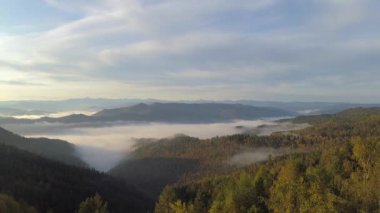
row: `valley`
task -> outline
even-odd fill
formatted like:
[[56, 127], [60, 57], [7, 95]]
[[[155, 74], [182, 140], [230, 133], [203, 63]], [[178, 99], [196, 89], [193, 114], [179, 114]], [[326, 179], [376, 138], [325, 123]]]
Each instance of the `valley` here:
[[[30, 126], [37, 125], [30, 133], [43, 135], [62, 140], [38, 137], [26, 138], [2, 129], [0, 136], [4, 144], [2, 148], [8, 152], [15, 152], [10, 159], [3, 161], [6, 163], [14, 157], [14, 164], [24, 156], [38, 161], [46, 161], [46, 166], [36, 163], [41, 169], [56, 164], [55, 168], [62, 171], [61, 164], [66, 167], [65, 171], [74, 173], [91, 172], [96, 176], [103, 175], [110, 180], [105, 183], [99, 182], [98, 187], [109, 187], [103, 184], [126, 184], [128, 189], [136, 192], [124, 192], [130, 196], [137, 196], [132, 194], [138, 194], [140, 201], [134, 201], [135, 212], [141, 212], [142, 208], [157, 212], [171, 212], [173, 208], [181, 208], [186, 212], [198, 212], [221, 211], [215, 202], [227, 193], [218, 189], [218, 183], [227, 186], [241, 183], [233, 181], [243, 181], [256, 180], [260, 174], [261, 181], [270, 181], [264, 187], [266, 194], [240, 196], [262, 196], [252, 199], [250, 204], [232, 204], [244, 206], [231, 206], [227, 208], [257, 208], [264, 212], [278, 207], [271, 206], [272, 195], [270, 191], [275, 189], [279, 169], [294, 159], [307, 159], [304, 166], [309, 167], [308, 162], [312, 159], [321, 158], [320, 154], [340, 146], [351, 146], [351, 141], [360, 136], [361, 140], [374, 140], [373, 149], [378, 150], [377, 135], [379, 108], [360, 108], [329, 115], [301, 116], [293, 118], [279, 118], [206, 124], [170, 124], [158, 123], [114, 124], [110, 126], [76, 128], [65, 124], [54, 124], [59, 131], [54, 133], [49, 131], [48, 124], [28, 123], [18, 130], [26, 129]], [[51, 206], [43, 206], [35, 200], [29, 198], [31, 194], [18, 194], [16, 185], [10, 185], [0, 191], [7, 192], [17, 199], [21, 199], [39, 210], [45, 210], [49, 207], [56, 208], [55, 212], [65, 211], [52, 201]], [[91, 186], [89, 191], [82, 191], [82, 200], [96, 191], [112, 206], [114, 212], [122, 212], [133, 207], [119, 206], [118, 201], [112, 194], [107, 194], [106, 189]], [[9, 178], [21, 177], [25, 174], [15, 173], [9, 168]], [[55, 188], [54, 176], [45, 183]], [[255, 181], [251, 185], [244, 186], [258, 191]], [[82, 176], [77, 185], [89, 180], [86, 176]], [[368, 155], [375, 163], [377, 152]], [[57, 173], [57, 178], [69, 178], [64, 174]], [[95, 168], [107, 174], [102, 174], [88, 168]], [[73, 208], [79, 205], [78, 201], [67, 208]], [[356, 165], [352, 165], [350, 172], [355, 172]], [[199, 196], [204, 197], [202, 203], [198, 203]], [[41, 172], [32, 173], [37, 176], [45, 174]], [[23, 168], [23, 159], [18, 167]], [[354, 208], [365, 208], [358, 204]], [[371, 166], [367, 172], [374, 172]], [[32, 187], [29, 193], [36, 193]], [[261, 203], [255, 199], [266, 200]], [[348, 199], [346, 196], [338, 199]], [[72, 144], [61, 139], [73, 142]], [[240, 184], [249, 184], [247, 181]], [[2, 177], [7, 178], [3, 172]], [[98, 184], [94, 179], [93, 184]], [[226, 212], [236, 211], [231, 209]]]
[[152, 0], [1, 0], [0, 13], [0, 213], [380, 213], [380, 4], [380, 0], [204, 0], [198, 1]]

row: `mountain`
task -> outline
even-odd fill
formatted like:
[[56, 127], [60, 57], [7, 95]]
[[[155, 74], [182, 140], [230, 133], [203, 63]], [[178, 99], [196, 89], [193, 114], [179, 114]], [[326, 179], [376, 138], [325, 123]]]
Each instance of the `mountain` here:
[[4, 129], [0, 127], [0, 144], [3, 144], [11, 146], [34, 153], [43, 157], [54, 160], [62, 162], [67, 164], [72, 165], [84, 167], [88, 165], [78, 157], [75, 152], [76, 152], [74, 145], [62, 140], [42, 138], [26, 138], [13, 133]]
[[25, 110], [12, 108], [8, 108], [0, 107], [0, 116], [13, 116], [24, 115], [28, 115], [45, 114], [49, 112], [38, 110]]
[[274, 101], [241, 100], [222, 100], [218, 101], [208, 100], [187, 100], [173, 101], [150, 99], [105, 99], [84, 98], [80, 99], [74, 99], [50, 101], [34, 100], [36, 101], [0, 101], [0, 116], [27, 115], [39, 115], [40, 117], [46, 114], [73, 111], [98, 111], [104, 109], [120, 108], [121, 107], [132, 106], [140, 103], [151, 104], [159, 102], [162, 103], [185, 103], [194, 104], [215, 103], [222, 104], [220, 103], [239, 104], [260, 107], [272, 107], [285, 110], [287, 111], [298, 112], [302, 114], [319, 114], [328, 113], [332, 114], [349, 108], [360, 107], [379, 107], [380, 103], [365, 104], [361, 103], [329, 102], [320, 102]]
[[264, 160], [266, 160], [270, 155], [274, 156], [286, 153], [286, 148], [296, 151], [298, 145], [306, 143], [299, 137], [290, 135], [286, 136], [282, 135], [260, 136], [244, 134], [216, 137], [209, 139], [200, 139], [183, 135], [180, 135], [173, 138], [156, 139], [141, 139], [137, 141], [135, 149], [126, 159], [110, 170], [110, 174], [116, 177], [121, 178], [134, 185], [142, 190], [153, 198], [157, 198], [162, 189], [168, 184], [180, 182], [186, 182], [204, 177], [224, 174], [232, 171], [239, 167], [239, 162], [235, 163], [233, 159], [238, 158], [242, 152], [249, 155], [248, 159], [244, 158], [239, 161], [247, 161], [242, 164]]
[[[361, 196], [373, 207], [376, 202], [374, 191], [367, 188], [360, 188], [364, 182], [362, 166], [356, 152], [363, 152], [363, 158], [371, 161], [371, 176], [373, 171], [373, 162], [377, 160], [380, 141], [380, 108], [355, 108], [330, 115], [302, 116], [285, 121], [297, 123], [308, 123], [312, 126], [303, 129], [274, 133], [268, 136], [261, 136], [241, 134], [205, 139], [199, 139], [186, 136], [155, 140], [151, 139], [142, 139], [137, 142], [136, 150], [110, 171], [111, 175], [124, 179], [142, 190], [153, 198], [158, 199], [158, 194], [162, 191], [156, 207], [156, 212], [167, 212], [175, 205], [178, 209], [186, 208], [186, 212], [210, 212], [213, 205], [215, 205], [213, 212], [248, 212], [249, 208], [268, 212], [276, 202], [282, 205], [292, 201], [277, 201], [269, 204], [269, 191], [276, 186], [277, 176], [285, 165], [293, 163], [293, 158], [299, 164], [290, 166], [299, 172], [290, 177], [297, 177], [298, 173], [308, 184], [308, 192], [297, 199], [306, 202], [312, 202], [312, 197], [306, 197], [313, 193], [311, 186], [323, 183], [317, 182], [323, 179], [325, 185], [318, 185], [318, 190], [326, 194], [319, 195], [323, 206], [323, 200], [330, 196], [330, 204], [339, 209], [342, 203], [347, 211], [350, 201], [356, 210], [365, 209], [365, 204], [361, 203]], [[335, 185], [343, 183], [347, 186], [351, 183], [355, 185], [357, 192], [348, 192], [346, 188], [337, 189]], [[216, 205], [232, 203], [236, 205], [226, 210]], [[239, 205], [245, 205], [250, 204], [245, 210], [239, 210]], [[351, 193], [363, 193], [350, 199]], [[334, 174], [338, 180], [343, 182], [334, 183]], [[296, 186], [298, 182], [292, 183], [291, 178], [288, 182]], [[371, 185], [376, 178], [371, 177]], [[335, 198], [340, 201], [333, 204]], [[370, 145], [371, 149], [367, 149], [366, 145]], [[321, 212], [329, 212], [328, 208]], [[260, 173], [263, 169], [266, 173]], [[223, 199], [233, 199], [229, 201]]]
[[[134, 187], [128, 184], [123, 181], [93, 170], [66, 165], [59, 162], [46, 159], [26, 151], [21, 150], [7, 145], [0, 145], [0, 194], [8, 194], [17, 200], [21, 200], [34, 207], [40, 212], [50, 212], [61, 213], [76, 212], [81, 202], [97, 193], [108, 202], [108, 207], [111, 212], [148, 212], [152, 207], [151, 205], [152, 201]], [[0, 201], [0, 210], [2, 204]]]
[[[333, 115], [313, 116], [305, 116], [294, 119], [293, 122], [309, 122], [312, 126], [305, 129], [294, 131], [289, 134], [274, 134], [281, 138], [292, 137], [295, 144], [291, 145], [300, 149], [298, 153], [290, 153], [286, 155], [243, 167], [222, 175], [210, 175], [184, 182], [178, 182], [166, 187], [162, 192], [155, 207], [155, 213], [167, 212], [174, 208], [179, 212], [197, 212], [201, 213], [232, 212], [379, 212], [378, 199], [380, 195], [378, 188], [380, 173], [380, 108], [359, 108], [346, 110]], [[205, 153], [210, 156], [216, 156], [214, 149], [206, 149]], [[187, 151], [187, 153], [196, 153], [202, 155], [202, 150], [196, 152]], [[221, 142], [214, 142], [215, 149]], [[191, 176], [193, 171], [186, 175]], [[172, 155], [176, 152], [172, 150]]]
[[226, 103], [238, 103], [247, 105], [251, 105], [261, 107], [275, 107], [281, 109], [300, 113], [301, 114], [309, 115], [328, 114], [334, 114], [342, 111], [347, 109], [363, 107], [365, 108], [374, 107], [380, 107], [379, 103], [366, 104], [358, 103], [333, 102], [292, 102], [270, 101], [265, 101], [243, 100], [236, 101], [226, 101]]
[[6, 212], [19, 213], [17, 212], [26, 213], [37, 213], [37, 211], [34, 207], [30, 206], [24, 202], [15, 200], [14, 198], [6, 194], [0, 194], [0, 204], [1, 202], [0, 208], [0, 212]]
[[157, 102], [157, 100], [149, 99], [103, 99], [85, 98], [80, 99], [54, 100], [33, 100], [11, 101], [0, 101], [0, 115], [1, 113], [1, 108], [4, 108], [5, 113], [6, 108], [11, 109], [18, 114], [21, 114], [26, 111], [41, 111], [52, 112], [73, 111], [80, 110], [78, 111], [87, 110], [100, 110], [106, 108], [115, 108], [134, 105], [142, 102], [146, 103], [150, 103]]
[[103, 110], [93, 115], [89, 116], [81, 114], [75, 114], [58, 118], [45, 117], [40, 119], [30, 120], [32, 119], [22, 119], [4, 118], [0, 119], [0, 123], [23, 123], [44, 122], [48, 122], [52, 123], [56, 122], [65, 123], [88, 123], [111, 122], [117, 121], [146, 122], [157, 122], [180, 123], [202, 123], [225, 122], [236, 120], [250, 120], [262, 118], [293, 116], [295, 113], [279, 109], [268, 107], [257, 107], [238, 104], [229, 104], [207, 103], [198, 104], [172, 103], [159, 103], [147, 104], [141, 103], [139, 104], [127, 107]]
[[155, 103], [150, 105], [144, 104], [140, 104], [129, 107], [114, 109], [103, 110], [91, 116], [95, 119], [106, 120], [144, 121], [161, 122], [188, 123], [218, 122], [236, 120], [246, 120], [270, 117], [290, 116], [295, 114], [283, 110], [265, 107], [256, 107], [237, 104], [221, 104], [213, 103], [195, 104], [173, 103]]
[[123, 179], [128, 183], [132, 184], [147, 195], [153, 200], [156, 200], [158, 196], [164, 187], [168, 184], [177, 182], [181, 177], [190, 171], [194, 171], [199, 165], [198, 160], [192, 159], [171, 158], [157, 157], [146, 157], [148, 158], [136, 159], [130, 159], [123, 162], [119, 164], [109, 172], [112, 176], [117, 177]]

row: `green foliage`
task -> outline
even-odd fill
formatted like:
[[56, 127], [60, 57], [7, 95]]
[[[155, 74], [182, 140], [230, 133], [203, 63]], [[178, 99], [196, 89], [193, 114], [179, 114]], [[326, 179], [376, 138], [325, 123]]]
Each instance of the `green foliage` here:
[[122, 163], [114, 168], [110, 172], [113, 176], [122, 177], [128, 183], [132, 183], [143, 192], [152, 197], [158, 197], [163, 188], [169, 183], [173, 183], [177, 181], [183, 175], [187, 172], [192, 170], [196, 168], [199, 164], [197, 160], [176, 158], [144, 158], [142, 159], [130, 159]]
[[170, 209], [168, 212], [177, 213], [197, 213], [194, 209], [194, 205], [190, 203], [190, 204], [183, 203], [182, 201], [178, 200], [177, 201], [173, 203], [169, 203]]
[[370, 177], [371, 173], [369, 172], [373, 171], [376, 162], [376, 158], [378, 158], [377, 154], [380, 150], [379, 148], [380, 144], [380, 139], [378, 138], [368, 138], [364, 139], [360, 138], [355, 138], [352, 140], [353, 148], [353, 155], [354, 159], [358, 162], [362, 171], [364, 180], [367, 181]]
[[214, 213], [221, 212], [266, 212], [267, 210], [265, 203], [265, 199], [267, 198], [267, 193], [266, 186], [268, 177], [266, 171], [260, 170], [253, 179], [246, 172], [242, 172], [238, 180], [229, 182], [227, 187], [223, 188], [216, 192], [216, 198], [211, 205], [210, 212]]
[[166, 186], [161, 194], [157, 203], [156, 204], [155, 213], [199, 213], [196, 208], [194, 204], [191, 203], [187, 204], [183, 202], [180, 200], [176, 200], [177, 193], [175, 192], [173, 187], [169, 186]]
[[78, 166], [83, 167], [87, 167], [87, 164], [79, 158], [76, 154], [74, 145], [62, 140], [42, 138], [26, 138], [15, 134], [8, 131], [4, 129], [0, 128], [0, 144], [8, 145], [15, 147], [19, 149], [25, 150], [49, 159], [57, 161], [70, 165]]
[[343, 207], [338, 205], [338, 202], [345, 202], [342, 198], [337, 197], [333, 192], [329, 186], [329, 177], [324, 169], [309, 163], [317, 160], [317, 155], [310, 159], [306, 159], [310, 156], [301, 156], [288, 159], [285, 164], [281, 169], [277, 178], [270, 189], [269, 208], [275, 212], [339, 212], [337, 211]]
[[[175, 197], [171, 196], [170, 203], [178, 209], [197, 208], [197, 212], [230, 212], [234, 213], [247, 212], [364, 212], [379, 212], [380, 149], [380, 108], [364, 109], [347, 110], [336, 115], [304, 117], [295, 119], [296, 122], [310, 122], [314, 126], [294, 132], [293, 138], [289, 140], [289, 135], [274, 135], [267, 137], [259, 137], [254, 139], [255, 143], [251, 143], [245, 139], [250, 136], [231, 136], [230, 139], [235, 137], [240, 139], [227, 141], [222, 138], [214, 139], [216, 147], [220, 146], [229, 147], [227, 156], [234, 152], [234, 145], [228, 146], [227, 144], [251, 145], [266, 144], [258, 141], [270, 141], [275, 139], [282, 142], [292, 141], [286, 144], [294, 147], [298, 147], [301, 152], [275, 158], [263, 163], [249, 166], [223, 176], [213, 176], [177, 185], [172, 190]], [[217, 156], [205, 145], [200, 145], [208, 151], [210, 156]], [[203, 195], [202, 205], [198, 204], [197, 198], [199, 194]], [[275, 143], [270, 142], [272, 146], [281, 146]]]
[[177, 195], [173, 188], [169, 186], [166, 186], [163, 190], [156, 205], [155, 210], [156, 213], [166, 213], [171, 211], [172, 209], [173, 208], [169, 205], [173, 203], [174, 203]]
[[23, 202], [18, 202], [11, 197], [5, 194], [0, 194], [0, 212], [3, 213], [37, 213], [36, 209], [30, 206]]
[[45, 212], [48, 210], [52, 210], [56, 213], [76, 212], [81, 201], [90, 196], [98, 192], [108, 201], [110, 211], [115, 212], [124, 212], [127, 210], [131, 212], [139, 212], [149, 210], [151, 201], [133, 187], [122, 181], [113, 178], [107, 175], [91, 170], [67, 165], [54, 161], [48, 160], [25, 151], [19, 150], [10, 146], [0, 145], [0, 192], [11, 195], [18, 200], [23, 200], [32, 205], [40, 212]]
[[96, 194], [92, 197], [88, 198], [80, 204], [80, 209], [79, 207], [78, 213], [109, 213], [108, 209], [107, 208], [107, 202], [103, 201], [100, 195], [98, 194]]
[[353, 200], [355, 206], [360, 206], [360, 211], [365, 212], [370, 212], [374, 211], [380, 207], [378, 202], [380, 198], [379, 186], [380, 186], [379, 182], [380, 178], [379, 174], [380, 154], [380, 138], [369, 137], [371, 138], [355, 138], [351, 141], [353, 145], [352, 150], [353, 154], [352, 158], [356, 161], [357, 165], [349, 180], [347, 190], [347, 194], [354, 193]]

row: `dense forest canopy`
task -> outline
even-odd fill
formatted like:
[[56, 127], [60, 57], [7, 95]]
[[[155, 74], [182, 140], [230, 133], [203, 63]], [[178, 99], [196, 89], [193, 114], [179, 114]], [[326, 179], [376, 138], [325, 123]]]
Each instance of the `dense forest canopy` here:
[[132, 212], [143, 212], [152, 208], [149, 205], [152, 201], [132, 186], [124, 182], [93, 170], [67, 165], [54, 161], [46, 159], [31, 153], [10, 146], [0, 145], [0, 193], [4, 193], [10, 195], [16, 199], [21, 200], [36, 208], [40, 212], [45, 212], [52, 209], [55, 213], [60, 213], [75, 212], [78, 208], [80, 203], [88, 197], [98, 193], [108, 202], [110, 211], [123, 213], [127, 211]]
[[[73, 147], [64, 141], [44, 139], [27, 139], [1, 129], [0, 162], [0, 212], [92, 212], [150, 212], [186, 212], [190, 213], [215, 212], [378, 212], [379, 206], [380, 155], [380, 108], [358, 108], [344, 111], [333, 115], [303, 116], [289, 120], [295, 123], [308, 123], [312, 126], [305, 129], [274, 133], [269, 136], [261, 136], [242, 134], [204, 139], [200, 139], [182, 135], [164, 139], [140, 139], [131, 156], [112, 169], [108, 175], [84, 168], [71, 157]], [[242, 154], [250, 156], [255, 156], [264, 153], [263, 158], [244, 164], [235, 164], [233, 160]], [[40, 150], [46, 143], [48, 148]], [[75, 161], [66, 160], [65, 156]]]
[[[305, 129], [293, 132], [297, 139], [290, 145], [302, 148], [306, 148], [304, 152], [293, 153], [234, 171], [229, 174], [212, 176], [185, 183], [179, 183], [166, 187], [161, 194], [155, 208], [155, 212], [377, 212], [379, 208], [378, 199], [379, 201], [380, 159], [380, 109], [375, 107], [370, 109], [357, 109], [347, 110], [335, 115], [328, 115], [296, 118], [293, 122], [310, 122], [313, 126]], [[274, 137], [289, 137], [289, 135], [275, 134]]]
[[11, 146], [16, 147], [20, 149], [28, 151], [46, 158], [62, 162], [66, 164], [78, 166], [83, 167], [87, 167], [86, 163], [76, 155], [76, 151], [74, 145], [62, 140], [55, 139], [41, 138], [28, 138], [20, 136], [4, 129], [0, 127], [0, 144], [8, 145]]

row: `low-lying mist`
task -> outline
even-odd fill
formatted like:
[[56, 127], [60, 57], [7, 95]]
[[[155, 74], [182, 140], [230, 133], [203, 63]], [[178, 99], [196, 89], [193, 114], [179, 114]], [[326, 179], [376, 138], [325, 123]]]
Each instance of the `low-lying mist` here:
[[82, 127], [56, 123], [54, 124], [46, 123], [15, 125], [8, 125], [4, 127], [16, 133], [30, 137], [42, 137], [55, 138], [65, 140], [76, 145], [77, 149], [77, 154], [92, 167], [100, 171], [107, 171], [113, 167], [121, 160], [127, 156], [132, 151], [137, 139], [142, 138], [164, 138], [171, 137], [178, 134], [184, 134], [189, 136], [201, 138], [201, 139], [248, 132], [247, 130], [259, 129], [259, 134], [262, 130], [266, 134], [271, 133], [265, 127], [277, 126], [274, 130], [279, 131], [278, 123], [271, 120], [253, 120], [251, 121], [238, 121], [226, 123], [202, 124], [177, 124], [155, 123], [126, 123], [122, 124], [97, 127]]
[[291, 152], [292, 151], [288, 149], [284, 149], [264, 148], [257, 148], [259, 149], [251, 150], [247, 150], [241, 153], [234, 155], [227, 163], [231, 165], [240, 166], [246, 166], [255, 163], [263, 161], [268, 160], [270, 156], [274, 157], [286, 154]]
[[96, 111], [84, 110], [74, 110], [76, 111], [71, 111], [53, 112], [48, 112], [37, 114], [22, 114], [10, 116], [11, 117], [19, 119], [39, 119], [43, 117], [57, 118], [71, 115], [76, 114], [92, 115], [92, 114], [96, 113]]

